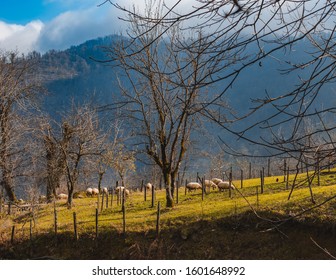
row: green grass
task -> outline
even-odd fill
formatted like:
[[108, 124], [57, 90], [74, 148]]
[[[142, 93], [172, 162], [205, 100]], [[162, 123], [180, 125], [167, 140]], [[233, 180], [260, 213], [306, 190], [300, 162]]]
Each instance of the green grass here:
[[[294, 189], [290, 200], [288, 200], [289, 192], [294, 175], [290, 176], [289, 189], [281, 176], [265, 178], [264, 193], [256, 195], [256, 190], [260, 191], [260, 179], [244, 180], [244, 187], [240, 189], [240, 181], [234, 182], [238, 189], [229, 197], [228, 191], [222, 192], [212, 191], [206, 195], [202, 202], [201, 191], [184, 194], [184, 187], [179, 190], [179, 203], [172, 209], [165, 209], [165, 191], [156, 191], [156, 200], [155, 207], [151, 208], [151, 199], [149, 194], [145, 203], [142, 192], [133, 192], [126, 202], [126, 239], [123, 234], [121, 206], [114, 201], [112, 207], [105, 209], [99, 213], [99, 238], [103, 240], [106, 246], [101, 250], [110, 258], [121, 256], [128, 258], [197, 258], [207, 257], [203, 253], [210, 248], [214, 248], [208, 258], [221, 258], [222, 250], [216, 251], [216, 246], [210, 245], [217, 240], [226, 243], [231, 243], [227, 236], [237, 236], [241, 229], [243, 237], [240, 243], [259, 242], [259, 228], [256, 232], [255, 225], [262, 223], [267, 230], [273, 227], [280, 220], [285, 220], [313, 207], [336, 194], [335, 171], [322, 173], [320, 180], [321, 186], [317, 186], [317, 178], [314, 179], [312, 187], [316, 204], [312, 203], [309, 190], [306, 185]], [[74, 199], [73, 209], [68, 209], [64, 202], [60, 201], [56, 203], [58, 226], [58, 238], [65, 240], [69, 248], [73, 246], [84, 246], [74, 255], [73, 251], [64, 248], [56, 254], [55, 248], [60, 248], [59, 244], [54, 248], [50, 240], [54, 240], [54, 208], [52, 204], [41, 207], [35, 215], [33, 226], [33, 241], [36, 247], [41, 249], [37, 252], [23, 253], [19, 248], [25, 248], [31, 244], [29, 233], [30, 226], [29, 219], [26, 214], [7, 216], [3, 216], [0, 221], [0, 242], [7, 258], [31, 257], [42, 254], [45, 243], [50, 245], [55, 258], [89, 258], [93, 256], [99, 258], [106, 258], [103, 253], [96, 255], [94, 247], [90, 242], [95, 239], [95, 214], [97, 203], [97, 198]], [[303, 226], [330, 229], [336, 224], [335, 214], [336, 206], [335, 199], [319, 207], [306, 212], [283, 226], [285, 229], [291, 223], [295, 222], [299, 232], [294, 236], [305, 239], [301, 235], [307, 234], [307, 230], [300, 227]], [[156, 205], [160, 200], [162, 207], [160, 224], [163, 238], [157, 239], [155, 234], [156, 224]], [[196, 239], [204, 240], [200, 250], [190, 249], [178, 250]], [[79, 241], [74, 243], [73, 238], [73, 213], [76, 211], [79, 237]], [[16, 245], [10, 245], [11, 229], [14, 224], [16, 229], [15, 238]], [[240, 250], [232, 255], [236, 248], [226, 253], [233, 258], [241, 258]], [[106, 252], [107, 245], [118, 248], [115, 253]], [[204, 235], [213, 236], [208, 239], [196, 237], [202, 230]], [[274, 249], [285, 254], [283, 258], [291, 258], [290, 251], [284, 253], [279, 248]], [[272, 252], [265, 249], [262, 258], [267, 258]], [[250, 244], [251, 249], [247, 258], [256, 254], [252, 249], [256, 246]], [[270, 235], [262, 235], [269, 242], [275, 242]], [[219, 239], [216, 233], [225, 231], [224, 236]], [[300, 174], [297, 179], [304, 180], [307, 174]], [[17, 251], [13, 255], [9, 254], [14, 247]], [[155, 253], [147, 251], [152, 246]], [[272, 219], [275, 223], [264, 222]], [[255, 217], [254, 211], [261, 217]], [[288, 235], [294, 229], [288, 229]], [[297, 254], [304, 251], [298, 249]]]

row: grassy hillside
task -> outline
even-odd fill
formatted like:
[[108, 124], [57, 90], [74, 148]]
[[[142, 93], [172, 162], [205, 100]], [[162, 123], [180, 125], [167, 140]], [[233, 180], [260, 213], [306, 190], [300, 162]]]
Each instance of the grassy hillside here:
[[[330, 258], [327, 253], [317, 246], [314, 242], [336, 256], [335, 231], [336, 220], [335, 215], [336, 202], [332, 200], [318, 207], [314, 207], [336, 194], [335, 172], [326, 172], [321, 174], [321, 186], [316, 186], [317, 182], [313, 181], [314, 205], [311, 201], [309, 189], [305, 186], [295, 189], [290, 200], [288, 200], [289, 191], [281, 176], [276, 183], [276, 177], [265, 178], [264, 193], [256, 195], [256, 190], [260, 183], [260, 179], [244, 180], [244, 187], [240, 189], [240, 181], [235, 182], [237, 189], [230, 199], [228, 191], [224, 192], [212, 191], [205, 196], [203, 202], [201, 192], [184, 193], [184, 186], [179, 190], [179, 203], [172, 209], [165, 209], [164, 204], [164, 191], [156, 190], [156, 202], [161, 201], [162, 206], [160, 223], [161, 229], [160, 238], [156, 234], [156, 220], [157, 216], [156, 205], [152, 209], [150, 193], [145, 203], [143, 192], [133, 192], [126, 202], [126, 235], [123, 234], [123, 228], [121, 207], [114, 199], [112, 207], [110, 200], [108, 207], [99, 212], [99, 223], [98, 236], [96, 239], [96, 217], [97, 197], [74, 199], [74, 206], [71, 210], [67, 209], [64, 201], [58, 201], [56, 205], [58, 228], [56, 237], [54, 230], [54, 205], [43, 206], [35, 213], [32, 225], [32, 238], [30, 238], [30, 226], [31, 214], [15, 214], [9, 217], [3, 215], [0, 221], [0, 258], [7, 259], [45, 258], [66, 259], [323, 259]], [[77, 242], [74, 237], [73, 212], [76, 212], [79, 238]], [[10, 243], [13, 224], [15, 227], [14, 243]]]

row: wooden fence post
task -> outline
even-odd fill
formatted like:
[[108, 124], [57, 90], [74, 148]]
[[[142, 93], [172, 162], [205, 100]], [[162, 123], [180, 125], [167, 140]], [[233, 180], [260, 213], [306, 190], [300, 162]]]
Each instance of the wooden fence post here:
[[252, 165], [250, 161], [249, 163], [249, 179], [253, 178], [252, 177]]
[[177, 180], [176, 191], [176, 204], [180, 203], [179, 202], [179, 180]]
[[229, 198], [232, 198], [231, 188], [232, 182], [232, 174], [230, 171], [229, 178]]
[[256, 197], [257, 209], [259, 206], [259, 196], [258, 185], [256, 185]]
[[160, 209], [161, 205], [159, 200], [157, 208], [157, 217], [156, 226], [156, 230], [157, 238], [159, 238], [160, 234]]
[[74, 228], [74, 236], [76, 241], [78, 241], [78, 236], [77, 227], [77, 223], [76, 212], [73, 212], [73, 216]]
[[12, 226], [11, 237], [11, 244], [15, 243], [14, 242], [15, 229], [15, 225]]
[[144, 201], [147, 201], [147, 189], [146, 185], [143, 186], [144, 190]]
[[125, 188], [124, 188], [121, 193], [120, 198], [121, 196], [121, 211], [123, 211], [123, 209], [125, 206]]
[[100, 194], [98, 191], [97, 198], [97, 209], [99, 212], [100, 200]]
[[262, 167], [262, 172], [263, 184], [264, 186], [265, 180], [265, 169], [266, 168]]
[[98, 208], [94, 209], [96, 210], [95, 213], [95, 234], [97, 240], [98, 237], [98, 215], [99, 217], [98, 213], [99, 215]]
[[154, 208], [155, 204], [155, 187], [152, 183], [151, 196], [152, 196], [151, 199], [151, 207]]
[[284, 181], [283, 179], [284, 183], [286, 181], [286, 177], [287, 167], [286, 159], [284, 159]]
[[104, 203], [105, 194], [106, 193], [102, 192], [102, 196], [101, 209], [101, 213], [103, 211]]
[[122, 208], [123, 220], [123, 234], [125, 237], [126, 233], [126, 208], [124, 204]]
[[204, 182], [204, 177], [201, 178], [202, 193], [202, 202], [204, 200], [204, 196], [205, 190], [204, 191], [205, 187]]
[[243, 188], [243, 171], [241, 168], [241, 188]]
[[58, 222], [57, 211], [55, 201], [54, 202], [54, 232], [56, 237], [57, 237], [58, 227]]
[[121, 192], [119, 188], [119, 190], [117, 189], [118, 187], [118, 181], [116, 181], [116, 187], [117, 201], [117, 206], [119, 206]]
[[109, 195], [110, 194], [106, 193], [106, 209], [108, 209]]
[[261, 169], [260, 172], [260, 179], [261, 185], [260, 183], [261, 189], [260, 193], [263, 194], [263, 186], [264, 188], [263, 183], [264, 183], [263, 180], [263, 173]]
[[31, 242], [33, 237], [32, 226], [32, 219], [30, 219], [30, 225], [29, 223], [30, 228], [28, 229], [30, 229], [29, 234], [30, 232], [29, 237], [30, 235], [30, 240]]
[[320, 155], [318, 152], [317, 157], [316, 168], [317, 170], [316, 169], [317, 174], [318, 186], [320, 186]]
[[111, 195], [111, 204], [110, 205], [112, 209], [113, 204], [114, 194], [114, 190], [112, 186], [111, 190], [112, 188]]
[[286, 183], [286, 190], [288, 190], [289, 186], [289, 166], [287, 166], [287, 174], [286, 178], [287, 176]]
[[188, 180], [186, 178], [185, 183], [185, 197], [187, 194], [187, 188]]

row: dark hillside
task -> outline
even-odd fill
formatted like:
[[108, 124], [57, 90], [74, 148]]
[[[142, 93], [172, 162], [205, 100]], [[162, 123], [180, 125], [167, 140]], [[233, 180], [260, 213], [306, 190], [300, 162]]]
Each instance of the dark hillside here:
[[[46, 111], [53, 116], [57, 116], [57, 112], [66, 111], [72, 99], [78, 102], [89, 100], [94, 101], [99, 105], [105, 105], [119, 99], [120, 95], [117, 82], [117, 69], [99, 61], [107, 59], [104, 48], [113, 45], [115, 41], [121, 38], [118, 36], [110, 36], [89, 41], [78, 46], [74, 46], [64, 51], [50, 51], [41, 57], [40, 75], [45, 78], [47, 87], [50, 93], [44, 104]], [[307, 79], [310, 68], [288, 73], [287, 71], [295, 64], [303, 63], [309, 59], [311, 50], [309, 42], [303, 40], [296, 45], [284, 51], [278, 51], [268, 56], [260, 63], [248, 67], [241, 72], [239, 77], [225, 95], [227, 102], [237, 116], [242, 116], [260, 104], [252, 102], [268, 95], [272, 97], [281, 95], [292, 91], [299, 83], [301, 79]], [[241, 130], [272, 115], [276, 112], [272, 106], [266, 106], [242, 122], [235, 123], [232, 127], [237, 130]], [[310, 110], [314, 111], [317, 107], [330, 106], [336, 105], [336, 101], [332, 85], [325, 85], [320, 91], [318, 97]], [[209, 125], [210, 135], [222, 137], [229, 145], [250, 149], [248, 146], [226, 132], [213, 126]], [[250, 130], [246, 135], [255, 139], [262, 137], [267, 137], [268, 133], [257, 128]], [[227, 81], [222, 81], [212, 86], [209, 91], [218, 93], [227, 87]], [[258, 49], [251, 46], [247, 53], [255, 54]], [[276, 122], [280, 118], [276, 118], [272, 121]]]

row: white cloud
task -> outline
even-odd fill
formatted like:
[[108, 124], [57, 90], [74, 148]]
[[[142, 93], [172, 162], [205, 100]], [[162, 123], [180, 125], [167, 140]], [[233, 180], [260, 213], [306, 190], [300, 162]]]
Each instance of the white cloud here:
[[37, 45], [40, 51], [46, 51], [50, 49], [64, 49], [70, 47], [68, 46], [79, 44], [87, 40], [119, 32], [121, 30], [121, 26], [110, 6], [109, 9], [93, 8], [77, 11], [69, 11], [61, 14], [45, 25], [41, 32]]
[[8, 24], [4, 22], [0, 21], [0, 50], [16, 50], [22, 53], [26, 53], [35, 49], [36, 49], [36, 43], [39, 37], [41, 31], [44, 25], [41, 21], [33, 21], [25, 25]]

